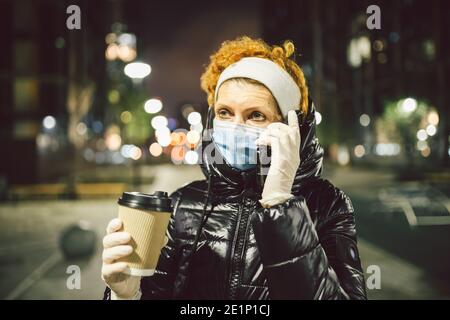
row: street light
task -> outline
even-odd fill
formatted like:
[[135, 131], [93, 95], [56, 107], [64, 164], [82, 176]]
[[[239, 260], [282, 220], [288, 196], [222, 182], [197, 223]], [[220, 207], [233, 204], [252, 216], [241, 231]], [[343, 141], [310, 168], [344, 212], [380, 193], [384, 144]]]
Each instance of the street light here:
[[434, 124], [430, 124], [426, 127], [426, 131], [429, 136], [434, 136], [436, 134], [437, 130], [436, 126], [432, 125]]
[[403, 101], [402, 105], [403, 111], [407, 113], [410, 113], [416, 110], [417, 106], [417, 100], [413, 98], [407, 98]]
[[432, 125], [437, 126], [439, 122], [439, 116], [437, 112], [436, 111], [432, 111], [428, 114], [427, 119], [427, 121]]
[[56, 125], [56, 119], [52, 116], [49, 115], [44, 118], [42, 122], [45, 129], [53, 129]]
[[149, 148], [150, 154], [155, 157], [157, 157], [161, 155], [163, 151], [163, 149], [161, 145], [157, 142], [155, 142], [151, 144]]
[[199, 158], [198, 153], [192, 150], [186, 152], [184, 159], [187, 164], [197, 164]]
[[159, 112], [162, 108], [163, 106], [162, 101], [156, 98], [152, 98], [152, 99], [147, 100], [144, 105], [144, 108], [147, 113], [153, 114]]
[[163, 127], [167, 127], [168, 123], [168, 119], [165, 116], [161, 115], [157, 115], [159, 116], [155, 116], [151, 121], [151, 126], [155, 129], [157, 129]]
[[130, 62], [134, 60], [137, 56], [136, 47], [136, 35], [129, 33], [123, 33], [121, 34], [111, 33], [106, 36], [105, 40], [108, 45], [105, 53], [106, 59], [111, 61], [119, 59], [125, 62]]
[[125, 75], [126, 75], [134, 80], [135, 79], [142, 79], [148, 76], [151, 72], [151, 68], [149, 64], [141, 62], [132, 62], [134, 63], [129, 63], [124, 67], [124, 71]]
[[194, 125], [201, 123], [201, 114], [199, 112], [193, 111], [195, 112], [192, 112], [188, 115], [187, 120], [189, 124]]
[[418, 129], [416, 136], [417, 134], [417, 139], [421, 141], [423, 141], [427, 140], [428, 136], [428, 135], [426, 131], [427, 130], [421, 129], [419, 131]]
[[370, 123], [370, 116], [366, 114], [362, 114], [359, 119], [360, 124], [365, 127], [367, 127]]
[[360, 67], [363, 61], [370, 60], [371, 56], [371, 44], [370, 39], [366, 36], [360, 36], [359, 38], [355, 38], [351, 40], [347, 48], [347, 60], [350, 66], [354, 68]]
[[315, 118], [317, 126], [318, 125], [320, 124], [322, 120], [322, 116], [320, 112], [316, 111], [315, 114]]

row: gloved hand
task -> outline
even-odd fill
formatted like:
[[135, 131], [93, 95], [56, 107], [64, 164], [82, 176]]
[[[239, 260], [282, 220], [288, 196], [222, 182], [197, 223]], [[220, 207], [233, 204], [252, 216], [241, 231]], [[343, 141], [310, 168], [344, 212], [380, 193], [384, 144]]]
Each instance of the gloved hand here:
[[266, 208], [283, 202], [292, 197], [291, 190], [296, 173], [300, 163], [300, 157], [299, 153], [301, 140], [297, 116], [294, 110], [288, 111], [288, 125], [280, 122], [275, 122], [268, 125], [266, 129], [255, 142], [259, 145], [267, 145], [271, 146], [271, 164], [264, 185], [262, 194], [261, 205]]
[[106, 284], [111, 290], [111, 300], [132, 299], [139, 299], [141, 294], [140, 289], [140, 283], [141, 277], [128, 275], [124, 273], [127, 267], [127, 263], [123, 262], [116, 262], [117, 259], [127, 256], [133, 252], [133, 247], [129, 244], [131, 237], [129, 233], [125, 232], [118, 232], [122, 226], [122, 221], [116, 218], [110, 221], [106, 230], [107, 234], [103, 239], [103, 244], [104, 248], [102, 256], [103, 263], [102, 268], [102, 278]]

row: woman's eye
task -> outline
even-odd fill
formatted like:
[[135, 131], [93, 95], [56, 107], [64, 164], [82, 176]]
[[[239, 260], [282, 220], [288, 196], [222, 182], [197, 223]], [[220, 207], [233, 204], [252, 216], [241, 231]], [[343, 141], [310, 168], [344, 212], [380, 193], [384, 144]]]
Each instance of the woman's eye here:
[[229, 116], [229, 114], [228, 110], [222, 109], [218, 111], [218, 115], [221, 117], [225, 117]]
[[256, 111], [252, 113], [250, 117], [253, 120], [263, 121], [267, 118], [260, 112]]

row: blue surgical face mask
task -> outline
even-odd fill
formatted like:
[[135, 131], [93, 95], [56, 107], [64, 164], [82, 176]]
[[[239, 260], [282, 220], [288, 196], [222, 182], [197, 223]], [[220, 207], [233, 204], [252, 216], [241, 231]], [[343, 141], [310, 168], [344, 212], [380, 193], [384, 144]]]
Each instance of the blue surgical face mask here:
[[240, 170], [248, 170], [255, 167], [257, 163], [257, 147], [255, 140], [267, 129], [246, 125], [233, 123], [229, 121], [225, 121], [214, 119], [213, 122], [213, 140], [216, 146], [228, 164]]

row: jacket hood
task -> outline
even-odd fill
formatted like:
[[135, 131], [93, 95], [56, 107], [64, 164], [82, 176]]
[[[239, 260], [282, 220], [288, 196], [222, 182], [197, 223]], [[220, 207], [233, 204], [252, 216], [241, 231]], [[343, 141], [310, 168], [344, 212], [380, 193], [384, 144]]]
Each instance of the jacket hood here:
[[[205, 177], [212, 183], [211, 188], [213, 193], [220, 192], [220, 195], [227, 196], [238, 195], [245, 189], [252, 188], [257, 191], [256, 175], [257, 167], [244, 171], [238, 170], [226, 163], [217, 163], [213, 161], [215, 152], [220, 152], [216, 149], [212, 139], [212, 125], [215, 115], [212, 107], [209, 107], [206, 121], [206, 125], [203, 131], [201, 144], [202, 156], [200, 165]], [[309, 105], [308, 112], [304, 119], [300, 111], [296, 111], [300, 125], [301, 143], [299, 152], [300, 154], [301, 163], [297, 171], [292, 188], [293, 193], [297, 192], [307, 179], [320, 176], [322, 172], [323, 156], [323, 150], [319, 143], [316, 133], [315, 108], [311, 100], [309, 100]]]

